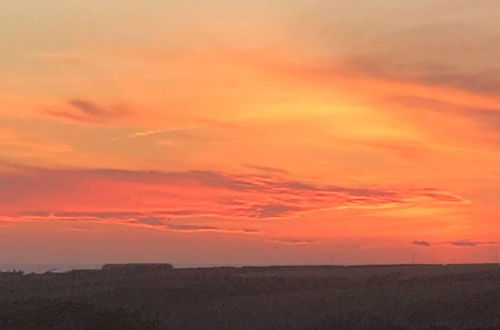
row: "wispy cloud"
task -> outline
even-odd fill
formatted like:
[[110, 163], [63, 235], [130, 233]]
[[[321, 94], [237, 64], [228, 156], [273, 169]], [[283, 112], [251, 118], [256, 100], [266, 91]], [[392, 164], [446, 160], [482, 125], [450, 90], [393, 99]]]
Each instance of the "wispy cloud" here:
[[317, 241], [308, 239], [290, 238], [277, 238], [273, 239], [270, 239], [269, 241], [274, 243], [292, 245], [308, 245], [317, 243]]
[[254, 165], [250, 164], [245, 164], [246, 167], [262, 172], [266, 173], [277, 174], [289, 174], [289, 172], [283, 169], [265, 166]]
[[448, 243], [455, 246], [466, 247], [475, 247], [481, 245], [495, 245], [500, 244], [499, 242], [487, 241], [481, 241], [463, 240], [460, 240], [456, 241], [452, 241]]
[[255, 219], [267, 219], [293, 217], [303, 213], [334, 208], [373, 208], [397, 206], [405, 206], [409, 207], [423, 203], [442, 204], [464, 204], [465, 200], [454, 194], [431, 188], [416, 189], [412, 188], [365, 188], [334, 186], [323, 186], [297, 181], [290, 181], [270, 176], [235, 175], [209, 171], [165, 172], [153, 171], [138, 171], [111, 169], [47, 169], [23, 167], [22, 171], [6, 172], [0, 175], [0, 195], [5, 196], [0, 202], [3, 212], [21, 217], [92, 218], [121, 220], [133, 218], [153, 226], [158, 222], [157, 216], [181, 218], [206, 215], [226, 218]]
[[106, 107], [89, 100], [83, 99], [72, 99], [67, 101], [68, 109], [64, 110], [49, 110], [48, 113], [54, 116], [84, 122], [104, 123], [112, 119], [120, 118], [127, 115], [130, 112], [126, 106], [119, 104], [114, 104]]
[[[194, 223], [191, 223], [192, 219], [189, 218], [173, 220], [171, 217], [167, 217], [153, 213], [127, 212], [61, 212], [31, 211], [17, 214], [13, 216], [6, 217], [7, 220], [0, 220], [0, 225], [14, 224], [18, 222], [22, 219], [25, 221], [52, 221], [72, 223], [66, 230], [72, 231], [91, 232], [95, 231], [92, 227], [80, 224], [78, 223], [113, 224], [118, 224], [135, 227], [144, 227], [152, 229], [179, 232], [184, 233], [209, 232], [216, 233], [237, 234], [254, 235], [261, 234], [263, 231], [253, 228], [227, 227]], [[215, 219], [210, 220], [212, 223]]]
[[412, 244], [427, 247], [437, 245], [449, 245], [461, 247], [474, 247], [482, 245], [499, 245], [500, 243], [500, 242], [494, 241], [486, 241], [464, 240], [457, 240], [453, 241], [437, 242], [431, 243], [427, 241], [421, 240], [416, 240], [412, 242]]
[[96, 231], [94, 229], [87, 226], [75, 225], [70, 225], [72, 226], [68, 226], [67, 229], [68, 231], [81, 232], [92, 232]]
[[418, 84], [430, 86], [439, 86], [452, 88], [473, 93], [488, 94], [497, 94], [500, 86], [500, 79], [498, 79], [498, 68], [495, 73], [489, 72], [485, 72], [478, 68], [476, 72], [464, 70], [451, 64], [447, 64], [435, 58], [430, 59], [426, 61], [418, 61], [418, 59], [407, 59], [396, 58], [392, 55], [385, 54], [381, 55], [372, 54], [364, 56], [358, 56], [345, 59], [345, 70], [350, 70], [361, 74], [384, 79]]
[[224, 233], [247, 234], [258, 234], [261, 232], [255, 229], [241, 228], [225, 228], [214, 226], [210, 226], [191, 224], [165, 224], [166, 228], [173, 231], [186, 232], [207, 232]]
[[113, 141], [116, 141], [129, 139], [138, 138], [150, 136], [157, 135], [174, 132], [179, 131], [181, 130], [179, 129], [172, 128], [170, 129], [163, 129], [149, 130], [139, 131], [126, 135], [114, 138]]
[[400, 97], [392, 98], [391, 102], [420, 110], [424, 110], [454, 115], [470, 119], [474, 122], [482, 125], [485, 128], [500, 133], [500, 107], [498, 108], [475, 107], [447, 102], [431, 98], [415, 97], [408, 96], [406, 97]]
[[431, 244], [429, 242], [422, 240], [416, 240], [412, 242], [412, 244], [420, 246], [429, 247]]

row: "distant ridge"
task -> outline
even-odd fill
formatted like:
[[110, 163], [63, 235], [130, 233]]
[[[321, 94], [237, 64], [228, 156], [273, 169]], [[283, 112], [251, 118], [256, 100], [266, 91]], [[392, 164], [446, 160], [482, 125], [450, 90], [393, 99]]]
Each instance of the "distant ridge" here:
[[124, 264], [106, 264], [101, 267], [102, 271], [113, 271], [134, 272], [141, 272], [160, 271], [171, 270], [174, 268], [172, 264], [166, 263], [128, 263]]

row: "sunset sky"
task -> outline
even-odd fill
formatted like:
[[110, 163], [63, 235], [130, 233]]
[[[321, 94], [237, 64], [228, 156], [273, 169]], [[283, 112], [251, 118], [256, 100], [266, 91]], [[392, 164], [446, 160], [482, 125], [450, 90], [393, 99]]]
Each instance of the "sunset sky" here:
[[170, 262], [175, 265], [314, 264], [495, 262], [500, 245], [500, 2], [492, 0], [272, 0], [212, 0], [208, 1], [140, 0], [2, 0], [0, 20], [0, 264], [31, 263], [97, 264], [111, 262]]

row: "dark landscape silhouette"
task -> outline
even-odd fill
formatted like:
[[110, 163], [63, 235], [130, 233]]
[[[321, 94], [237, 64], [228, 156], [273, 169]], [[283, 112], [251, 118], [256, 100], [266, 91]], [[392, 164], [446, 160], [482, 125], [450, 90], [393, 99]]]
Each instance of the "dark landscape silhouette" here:
[[100, 270], [74, 270], [62, 273], [25, 274], [21, 271], [0, 273], [0, 329], [500, 329], [500, 266], [496, 264], [450, 265], [316, 266], [230, 267], [175, 269], [169, 264], [126, 264], [122, 265], [106, 265]]

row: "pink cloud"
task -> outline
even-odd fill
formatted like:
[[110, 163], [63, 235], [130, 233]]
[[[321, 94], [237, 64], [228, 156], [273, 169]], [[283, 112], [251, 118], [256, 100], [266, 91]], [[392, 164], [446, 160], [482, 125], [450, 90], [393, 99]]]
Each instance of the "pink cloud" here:
[[346, 187], [330, 185], [323, 186], [296, 181], [284, 180], [273, 176], [235, 175], [218, 172], [202, 171], [172, 172], [118, 170], [114, 169], [49, 169], [10, 166], [13, 170], [0, 173], [0, 206], [4, 214], [21, 218], [26, 217], [51, 219], [99, 219], [120, 221], [133, 219], [178, 218], [188, 218], [204, 216], [237, 219], [267, 219], [293, 217], [303, 213], [335, 208], [372, 208], [398, 206], [412, 206], [420, 203], [449, 204], [461, 204], [466, 201], [457, 195], [432, 188], [401, 188], [395, 189]]

